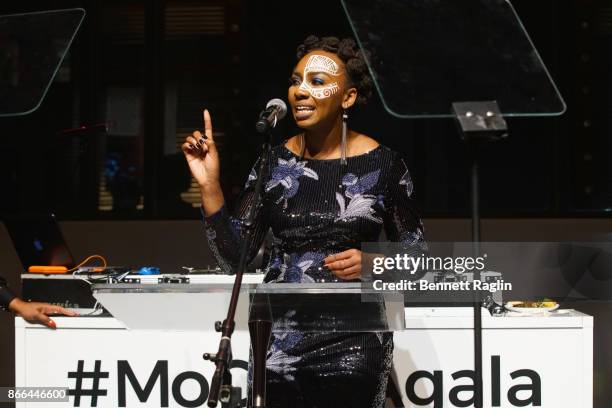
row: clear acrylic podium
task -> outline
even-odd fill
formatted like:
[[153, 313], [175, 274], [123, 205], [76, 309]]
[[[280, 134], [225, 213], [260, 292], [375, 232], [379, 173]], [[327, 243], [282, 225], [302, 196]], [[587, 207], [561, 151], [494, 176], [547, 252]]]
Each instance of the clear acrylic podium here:
[[[271, 316], [274, 323], [273, 331], [332, 332], [377, 332], [396, 331], [405, 329], [404, 307], [403, 302], [385, 300], [380, 296], [380, 302], [370, 299], [363, 301], [365, 290], [360, 283], [287, 284], [283, 283], [257, 284], [243, 282], [235, 326], [246, 328], [251, 302], [248, 300], [265, 298], [269, 301]], [[92, 287], [94, 296], [112, 315], [131, 329], [191, 330], [203, 330], [212, 326], [228, 303], [232, 287], [230, 283], [190, 284], [134, 284], [119, 283], [115, 284], [97, 284]]]
[[[297, 331], [305, 333], [354, 332], [391, 332], [405, 329], [404, 302], [386, 300], [382, 294], [363, 288], [361, 283], [320, 283], [316, 284], [284, 283], [256, 284], [243, 283], [236, 310], [235, 321], [237, 330], [248, 328], [251, 339], [253, 374], [250, 407], [265, 407], [266, 395], [266, 360], [271, 333], [284, 333]], [[222, 323], [218, 321], [219, 311], [224, 309], [230, 300], [233, 285], [225, 284], [118, 284], [92, 285], [94, 297], [119, 320], [132, 329], [140, 328], [166, 330], [203, 330], [214, 325], [216, 332], [222, 332]], [[237, 407], [241, 390], [233, 386], [229, 370], [224, 370], [221, 388], [221, 407]], [[204, 360], [216, 361], [218, 354], [204, 353]], [[230, 338], [222, 337], [222, 341], [230, 342]]]

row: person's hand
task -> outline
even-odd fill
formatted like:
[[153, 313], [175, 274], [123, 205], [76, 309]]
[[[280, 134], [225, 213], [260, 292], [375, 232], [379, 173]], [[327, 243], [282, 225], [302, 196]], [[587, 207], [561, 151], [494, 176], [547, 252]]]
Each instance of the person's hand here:
[[351, 280], [361, 278], [361, 268], [362, 252], [357, 249], [350, 249], [336, 254], [330, 255], [324, 259], [324, 266], [328, 267], [334, 275], [344, 280]]
[[181, 148], [185, 156], [192, 175], [196, 180], [198, 184], [201, 188], [219, 185], [219, 179], [220, 169], [218, 152], [214, 141], [211, 117], [208, 111], [204, 109], [203, 113], [204, 123], [204, 135], [199, 131], [194, 131], [191, 136], [187, 137]]
[[52, 314], [62, 314], [68, 316], [77, 316], [78, 314], [62, 307], [40, 302], [26, 302], [20, 299], [16, 298], [9, 304], [8, 309], [21, 317], [31, 323], [39, 323], [51, 328], [56, 329], [56, 323], [47, 315]]

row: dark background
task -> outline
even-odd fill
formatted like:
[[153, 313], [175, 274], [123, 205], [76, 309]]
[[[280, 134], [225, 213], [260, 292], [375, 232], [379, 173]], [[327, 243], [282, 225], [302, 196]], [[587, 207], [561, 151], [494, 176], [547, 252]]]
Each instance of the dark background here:
[[[310, 1], [305, 13], [292, 1], [266, 1], [264, 5], [254, 1], [49, 1], [1, 2], [1, 14], [76, 6], [85, 8], [88, 13], [70, 52], [40, 109], [21, 118], [0, 120], [0, 214], [29, 210], [52, 210], [62, 219], [172, 219], [198, 216], [183, 201], [197, 202], [197, 190], [178, 198], [190, 185], [183, 161], [173, 156], [180, 140], [202, 124], [201, 109], [207, 107], [212, 113], [215, 131], [222, 151], [223, 183], [228, 201], [233, 200], [258, 152], [258, 140], [252, 129], [257, 113], [271, 97], [286, 98], [288, 78], [295, 61], [295, 47], [310, 33], [344, 36], [352, 34], [339, 1]], [[510, 119], [511, 138], [487, 147], [482, 165], [483, 215], [501, 217], [565, 217], [569, 216], [606, 217], [612, 208], [612, 166], [608, 165], [608, 153], [612, 147], [612, 102], [609, 97], [612, 86], [612, 4], [606, 1], [517, 0], [513, 3], [567, 102], [568, 112], [560, 118]], [[468, 215], [469, 191], [466, 155], [452, 120], [399, 120], [385, 113], [376, 94], [368, 107], [351, 115], [351, 125], [405, 154], [415, 182], [424, 216], [456, 217]], [[60, 130], [105, 122], [110, 123], [109, 130], [59, 135]], [[279, 141], [294, 133], [292, 120], [285, 120], [276, 135]]]
[[[40, 109], [25, 117], [0, 119], [0, 217], [28, 211], [53, 211], [57, 215], [77, 258], [101, 251], [115, 264], [160, 265], [166, 270], [185, 264], [204, 266], [213, 263], [197, 222], [199, 196], [177, 147], [190, 131], [202, 127], [201, 109], [210, 109], [222, 158], [222, 184], [230, 207], [258, 153], [258, 139], [252, 129], [258, 111], [273, 97], [286, 98], [289, 74], [295, 62], [295, 47], [309, 34], [347, 36], [351, 33], [339, 1], [228, 1], [93, 0], [87, 1], [1, 1], [0, 14], [78, 7], [88, 12], [71, 50]], [[612, 139], [612, 3], [606, 0], [517, 0], [512, 1], [567, 103], [568, 111], [559, 118], [509, 119], [510, 139], [486, 147], [482, 168], [483, 239], [532, 240], [581, 239], [612, 231], [612, 167], [609, 163]], [[452, 240], [469, 239], [469, 175], [467, 157], [452, 120], [398, 120], [385, 113], [376, 94], [367, 108], [350, 116], [351, 126], [404, 153], [412, 174], [429, 239]], [[595, 407], [611, 407], [612, 397], [604, 385], [612, 380], [609, 345], [612, 337], [606, 323], [612, 314], [609, 304], [578, 306], [595, 316]], [[0, 343], [8, 341], [0, 358], [0, 384], [13, 384], [12, 326], [6, 314], [0, 318]], [[19, 291], [19, 264], [4, 230], [0, 230], [2, 272]], [[60, 130], [108, 121], [110, 130], [61, 135]], [[284, 120], [276, 134], [278, 142], [296, 132], [291, 120]]]

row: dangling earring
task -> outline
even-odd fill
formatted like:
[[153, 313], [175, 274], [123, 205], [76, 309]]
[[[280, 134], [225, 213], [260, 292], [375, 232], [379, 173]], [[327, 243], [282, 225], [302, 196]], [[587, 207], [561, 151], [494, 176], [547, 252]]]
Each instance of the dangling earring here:
[[342, 129], [341, 152], [341, 164], [346, 166], [347, 162], [346, 158], [347, 152], [347, 123], [348, 115], [345, 109], [343, 109], [342, 120]]

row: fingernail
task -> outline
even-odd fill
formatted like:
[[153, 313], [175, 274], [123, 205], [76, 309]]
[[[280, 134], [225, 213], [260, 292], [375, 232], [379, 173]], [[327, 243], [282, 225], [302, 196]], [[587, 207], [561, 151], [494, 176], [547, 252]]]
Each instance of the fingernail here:
[[49, 324], [52, 328], [56, 329], [57, 328], [56, 324], [53, 320], [49, 320]]
[[203, 136], [203, 140], [204, 138], [205, 140], [209, 138], [204, 134]]
[[195, 147], [191, 144], [190, 143], [189, 147], [192, 151]]
[[203, 136], [202, 138], [199, 139], [201, 140], [199, 140], [201, 144], [204, 144], [205, 140]]

